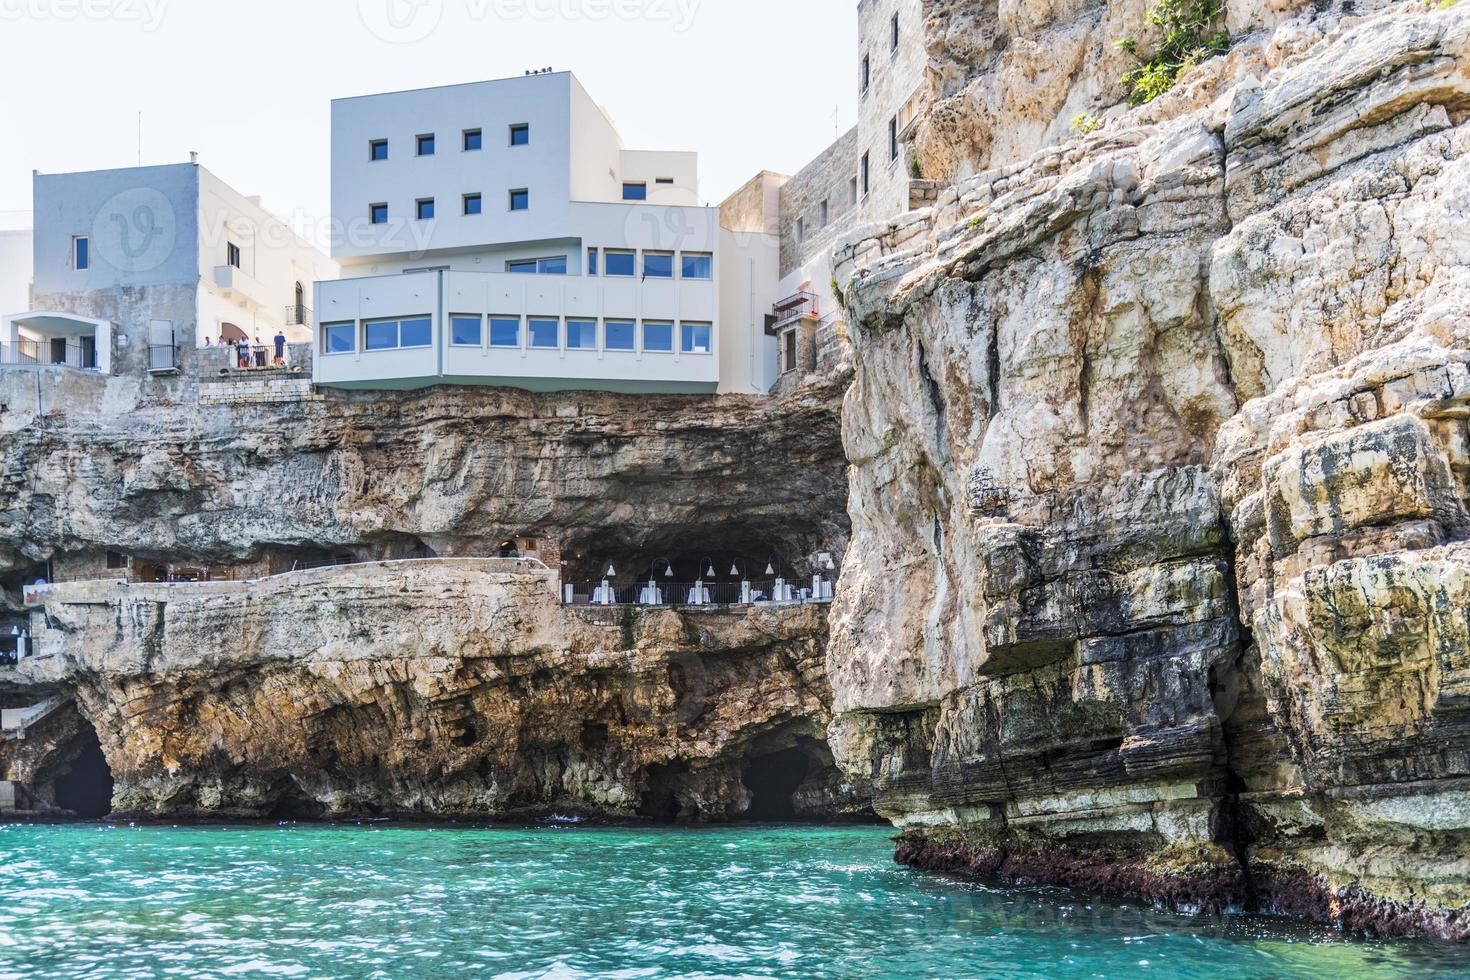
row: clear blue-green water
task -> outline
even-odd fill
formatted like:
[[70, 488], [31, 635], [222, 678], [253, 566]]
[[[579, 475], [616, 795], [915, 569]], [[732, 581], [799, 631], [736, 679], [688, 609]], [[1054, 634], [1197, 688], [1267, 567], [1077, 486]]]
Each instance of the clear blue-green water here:
[[877, 827], [741, 827], [691, 830], [563, 827], [470, 829], [394, 826], [215, 828], [0, 825], [0, 977], [298, 976], [303, 977], [751, 977], [1117, 977], [1329, 977], [1466, 976], [1470, 951], [1428, 943], [1361, 943], [1265, 920], [1181, 917], [1050, 890], [1003, 890], [900, 868], [892, 862], [889, 832]]

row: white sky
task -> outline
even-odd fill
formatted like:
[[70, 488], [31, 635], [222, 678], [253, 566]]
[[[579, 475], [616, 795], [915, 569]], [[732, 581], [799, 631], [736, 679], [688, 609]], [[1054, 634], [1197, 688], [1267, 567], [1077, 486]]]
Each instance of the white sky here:
[[698, 151], [703, 197], [716, 204], [762, 168], [792, 174], [834, 140], [834, 109], [842, 131], [856, 123], [856, 0], [249, 0], [0, 0], [0, 190], [0, 228], [29, 225], [31, 171], [64, 172], [131, 166], [138, 162], [138, 114], [143, 111], [142, 164], [184, 163], [192, 149], [215, 175], [305, 230], [328, 215], [330, 98], [518, 75], [532, 68], [571, 69], [613, 118], [630, 148]]

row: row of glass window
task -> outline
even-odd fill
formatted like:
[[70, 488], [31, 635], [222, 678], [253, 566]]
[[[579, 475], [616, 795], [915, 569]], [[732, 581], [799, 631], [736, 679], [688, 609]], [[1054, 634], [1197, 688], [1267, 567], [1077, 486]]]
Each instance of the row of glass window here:
[[[676, 268], [681, 279], [708, 280], [713, 279], [713, 254], [700, 252], [684, 252], [642, 251], [642, 273], [643, 278], [674, 279]], [[587, 274], [591, 276], [603, 275], [611, 277], [635, 277], [639, 275], [638, 252], [634, 250], [589, 248], [587, 256]]]
[[[530, 349], [611, 351], [673, 353], [676, 334], [674, 321], [581, 318], [531, 317], [524, 319], [525, 346]], [[455, 314], [450, 316], [450, 345], [461, 347], [484, 347], [487, 324], [489, 348], [522, 349], [523, 322], [520, 316]], [[432, 319], [428, 315], [403, 318], [362, 321], [362, 343], [365, 351], [432, 347]], [[353, 353], [357, 350], [358, 326], [354, 321], [322, 324], [322, 345], [324, 355]], [[678, 324], [679, 352], [687, 354], [712, 354], [713, 328], [712, 323], [683, 321]]]
[[[437, 142], [436, 133], [418, 134], [415, 138], [416, 152], [418, 156], [432, 156], [436, 154]], [[530, 142], [530, 124], [512, 124], [509, 128], [509, 146], [528, 146]], [[483, 149], [483, 131], [479, 128], [462, 130], [462, 150], [467, 151], [477, 151]], [[389, 160], [389, 139], [383, 138], [369, 140], [369, 161], [374, 162]]]
[[[529, 189], [513, 189], [508, 192], [508, 211], [525, 211], [529, 209]], [[483, 214], [483, 199], [481, 193], [467, 193], [462, 196], [462, 214], [469, 216]], [[415, 200], [415, 216], [417, 220], [433, 220], [436, 216], [437, 205], [435, 198], [424, 198]], [[371, 224], [386, 224], [389, 220], [389, 205], [385, 202], [369, 204], [369, 216]]]

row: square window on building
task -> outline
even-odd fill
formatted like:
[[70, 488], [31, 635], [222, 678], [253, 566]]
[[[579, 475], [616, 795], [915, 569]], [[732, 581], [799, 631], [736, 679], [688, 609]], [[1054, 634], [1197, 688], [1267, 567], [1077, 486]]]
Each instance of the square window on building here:
[[417, 154], [421, 156], [435, 155], [435, 138], [434, 134], [425, 134], [417, 136]]
[[509, 316], [496, 316], [492, 315], [489, 319], [490, 327], [490, 346], [501, 348], [519, 348], [521, 344], [520, 335], [520, 318]]
[[416, 201], [416, 213], [418, 220], [432, 220], [435, 216], [435, 202], [433, 198], [427, 199], [420, 199]]
[[227, 265], [236, 268], [241, 268], [241, 250], [235, 243], [227, 242], [226, 255]]
[[463, 198], [463, 215], [477, 215], [482, 213], [482, 196], [477, 193], [472, 194], [465, 194]]
[[612, 277], [636, 277], [636, 252], [629, 250], [618, 250], [608, 249], [605, 254], [605, 275]]
[[355, 322], [342, 322], [340, 323], [323, 323], [322, 328], [322, 349], [324, 354], [330, 354], [349, 353], [355, 351]]
[[589, 276], [598, 276], [598, 262], [599, 256], [598, 249], [594, 247], [588, 247], [587, 254], [586, 274]]
[[90, 265], [90, 244], [88, 236], [73, 236], [72, 243], [73, 265], [75, 270], [82, 271], [89, 269]]
[[518, 189], [509, 191], [509, 209], [512, 211], [525, 211], [529, 209], [529, 191], [525, 189]]
[[713, 266], [713, 256], [708, 253], [681, 253], [681, 277], [685, 279], [704, 280], [712, 280]]
[[558, 349], [559, 320], [552, 318], [534, 318], [529, 318], [529, 331], [530, 347], [537, 349]]
[[672, 322], [650, 321], [645, 321], [643, 325], [643, 350], [653, 352], [673, 352], [673, 326]]
[[464, 346], [477, 347], [481, 345], [482, 331], [482, 318], [477, 315], [450, 315], [451, 333], [450, 343], [454, 346]]
[[646, 182], [625, 182], [622, 186], [622, 199], [625, 201], [647, 201], [647, 186]]
[[388, 220], [388, 206], [386, 203], [370, 204], [370, 223], [375, 224], [386, 224]]
[[510, 126], [510, 146], [522, 146], [529, 145], [529, 136], [530, 128], [528, 124], [516, 124]]
[[712, 352], [712, 323], [681, 323], [681, 349], [682, 353], [701, 354], [708, 354]]
[[566, 345], [568, 350], [595, 350], [597, 346], [597, 321], [592, 319], [572, 319], [568, 318], [566, 328]]
[[383, 161], [388, 159], [389, 141], [384, 139], [370, 141], [370, 161]]
[[674, 278], [674, 253], [646, 251], [643, 258], [644, 278], [670, 279]]
[[635, 339], [636, 329], [635, 322], [630, 320], [606, 320], [605, 326], [604, 346], [606, 350], [615, 351], [635, 351]]
[[482, 131], [479, 129], [463, 130], [463, 151], [479, 151], [482, 147]]

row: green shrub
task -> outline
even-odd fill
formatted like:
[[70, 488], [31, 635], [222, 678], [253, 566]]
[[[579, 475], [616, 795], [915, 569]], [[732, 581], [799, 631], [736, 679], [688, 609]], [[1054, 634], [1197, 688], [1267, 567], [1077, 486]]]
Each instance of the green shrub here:
[[1091, 133], [1101, 128], [1103, 124], [1103, 120], [1085, 111], [1075, 116], [1072, 122], [1073, 131], [1083, 134]]
[[1180, 75], [1201, 62], [1228, 50], [1230, 43], [1229, 31], [1219, 25], [1223, 12], [1223, 0], [1159, 0], [1148, 12], [1148, 23], [1163, 30], [1163, 38], [1151, 58], [1138, 58], [1136, 39], [1126, 36], [1114, 42], [1120, 49], [1135, 57], [1137, 64], [1121, 80], [1128, 93], [1129, 104], [1136, 106], [1145, 104], [1170, 90]]
[[910, 174], [912, 179], [918, 180], [923, 179], [922, 171], [918, 159], [915, 157], [910, 159]]

